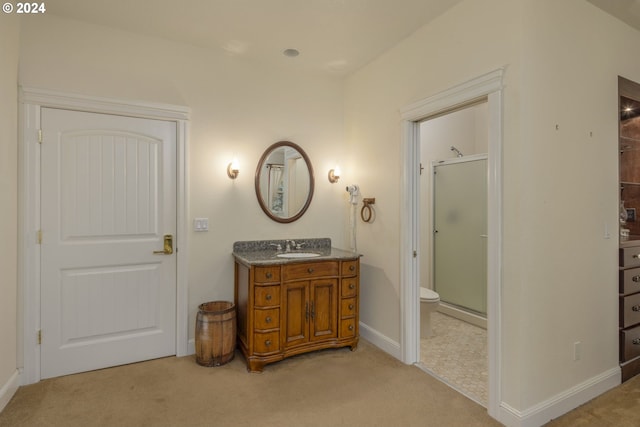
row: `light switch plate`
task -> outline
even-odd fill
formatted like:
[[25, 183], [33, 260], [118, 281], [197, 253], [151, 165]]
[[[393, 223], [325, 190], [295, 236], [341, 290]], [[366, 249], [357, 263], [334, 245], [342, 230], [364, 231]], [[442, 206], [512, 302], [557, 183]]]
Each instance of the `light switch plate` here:
[[208, 218], [194, 218], [193, 223], [194, 231], [198, 232], [202, 232], [210, 230], [209, 229], [209, 225]]

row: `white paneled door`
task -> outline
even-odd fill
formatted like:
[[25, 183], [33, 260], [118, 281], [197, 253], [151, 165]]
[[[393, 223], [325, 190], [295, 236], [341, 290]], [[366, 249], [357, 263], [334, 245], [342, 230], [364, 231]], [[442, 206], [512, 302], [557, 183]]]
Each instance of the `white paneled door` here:
[[176, 254], [165, 250], [165, 235], [172, 235], [175, 242], [176, 224], [176, 122], [45, 108], [41, 113], [42, 132], [41, 163], [41, 225], [42, 233], [41, 256], [41, 378], [48, 378], [176, 354]]

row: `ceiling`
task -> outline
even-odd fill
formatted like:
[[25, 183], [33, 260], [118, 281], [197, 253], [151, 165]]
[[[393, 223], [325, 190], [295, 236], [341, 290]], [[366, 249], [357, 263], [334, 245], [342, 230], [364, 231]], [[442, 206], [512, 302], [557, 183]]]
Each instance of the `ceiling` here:
[[638, 30], [640, 30], [640, 0], [586, 0], [608, 13], [619, 19]]
[[[296, 66], [338, 75], [346, 75], [361, 67], [461, 1], [456, 0], [181, 0], [57, 0], [47, 3], [47, 13], [185, 43], [264, 63], [296, 62]], [[301, 53], [296, 58], [283, 55], [285, 49], [297, 49]]]

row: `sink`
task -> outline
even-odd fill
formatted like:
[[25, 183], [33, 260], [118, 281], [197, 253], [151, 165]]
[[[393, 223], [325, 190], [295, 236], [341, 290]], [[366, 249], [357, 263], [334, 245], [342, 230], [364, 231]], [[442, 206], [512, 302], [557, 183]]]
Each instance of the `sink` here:
[[317, 253], [307, 252], [290, 252], [286, 253], [281, 253], [276, 255], [277, 257], [284, 258], [311, 258], [320, 256], [321, 255]]

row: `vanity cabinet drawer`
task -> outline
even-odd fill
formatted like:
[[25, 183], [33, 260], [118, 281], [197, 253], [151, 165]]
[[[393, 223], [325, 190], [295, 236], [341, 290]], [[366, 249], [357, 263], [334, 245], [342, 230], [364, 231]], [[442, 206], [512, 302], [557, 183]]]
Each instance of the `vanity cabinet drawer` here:
[[275, 332], [261, 333], [254, 333], [254, 352], [262, 354], [277, 352], [280, 348], [279, 343], [279, 331], [273, 331]]
[[620, 327], [626, 328], [640, 322], [640, 294], [634, 294], [624, 297], [620, 297], [620, 305], [619, 309], [620, 317]]
[[350, 317], [355, 316], [355, 315], [357, 311], [357, 306], [356, 299], [355, 297], [353, 298], [346, 298], [341, 300], [341, 317]]
[[278, 306], [280, 303], [280, 285], [276, 285], [272, 286], [255, 286], [255, 298], [254, 303], [256, 307], [261, 307]]
[[640, 355], [640, 326], [639, 326], [626, 330], [620, 330], [620, 361], [623, 362], [630, 360]]
[[279, 282], [280, 280], [280, 266], [268, 266], [264, 267], [255, 267], [254, 274], [254, 281], [258, 283]]
[[349, 318], [347, 319], [342, 319], [340, 322], [340, 337], [342, 338], [351, 337], [355, 336], [356, 332], [356, 318]]
[[352, 261], [345, 261], [342, 263], [341, 274], [343, 276], [355, 276], [358, 272], [358, 263], [357, 259]]
[[346, 297], [353, 297], [357, 295], [357, 278], [348, 278], [342, 279], [341, 288], [341, 297], [345, 298]]
[[279, 328], [280, 321], [279, 314], [279, 308], [274, 308], [272, 309], [261, 310], [255, 309], [255, 315], [254, 320], [255, 329], [259, 329], [263, 330], [270, 329]]
[[640, 246], [634, 246], [636, 247], [620, 248], [620, 266], [625, 267], [631, 267], [640, 266]]
[[285, 281], [319, 277], [328, 276], [338, 276], [339, 270], [338, 262], [319, 262], [315, 263], [292, 264], [283, 266], [283, 280]]
[[629, 269], [620, 271], [619, 286], [619, 292], [624, 295], [640, 292], [640, 268], [633, 268]]

